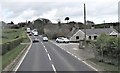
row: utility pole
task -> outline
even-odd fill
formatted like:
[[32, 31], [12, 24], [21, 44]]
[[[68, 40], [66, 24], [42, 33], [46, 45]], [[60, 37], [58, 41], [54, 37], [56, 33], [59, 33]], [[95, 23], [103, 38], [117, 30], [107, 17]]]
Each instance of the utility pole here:
[[84, 41], [84, 47], [86, 47], [86, 7], [84, 2], [84, 30], [85, 34]]
[[[118, 3], [118, 29], [120, 29], [120, 0]], [[120, 73], [120, 55], [118, 53], [118, 73]], [[119, 46], [120, 41], [119, 37], [118, 38], [118, 52], [120, 48], [120, 44]], [[120, 34], [118, 33], [118, 35], [119, 36]], [[118, 32], [119, 32], [120, 32], [119, 30]]]

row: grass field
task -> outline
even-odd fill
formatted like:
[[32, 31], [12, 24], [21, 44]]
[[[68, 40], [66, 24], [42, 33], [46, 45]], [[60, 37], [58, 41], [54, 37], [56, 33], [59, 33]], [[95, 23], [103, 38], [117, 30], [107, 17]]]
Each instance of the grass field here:
[[[1, 43], [5, 43], [10, 41], [14, 39], [19, 36], [19, 37], [23, 36], [21, 37], [25, 37], [25, 38], [22, 43], [25, 43], [30, 42], [29, 38], [27, 36], [25, 30], [24, 32], [24, 28], [20, 28], [22, 29], [7, 29], [3, 30], [2, 41]], [[13, 49], [8, 52], [2, 56], [2, 69], [3, 69], [15, 59], [18, 55], [27, 45], [28, 44], [20, 44]]]
[[14, 39], [16, 39], [16, 37], [19, 37], [25, 34], [24, 32], [23, 34], [24, 28], [20, 28], [22, 29], [6, 29], [2, 30], [2, 41], [0, 41], [0, 43], [5, 43]]

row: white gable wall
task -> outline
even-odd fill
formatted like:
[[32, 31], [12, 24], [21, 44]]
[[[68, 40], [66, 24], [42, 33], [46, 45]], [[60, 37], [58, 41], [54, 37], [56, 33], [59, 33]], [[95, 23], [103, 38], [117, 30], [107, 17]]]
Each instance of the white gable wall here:
[[[84, 32], [83, 32], [80, 30], [74, 34], [70, 39], [70, 41], [77, 41], [85, 39], [84, 38], [84, 34], [85, 36]], [[79, 39], [76, 39], [76, 36], [79, 36]]]
[[110, 35], [118, 35], [118, 33], [114, 31], [109, 34]]

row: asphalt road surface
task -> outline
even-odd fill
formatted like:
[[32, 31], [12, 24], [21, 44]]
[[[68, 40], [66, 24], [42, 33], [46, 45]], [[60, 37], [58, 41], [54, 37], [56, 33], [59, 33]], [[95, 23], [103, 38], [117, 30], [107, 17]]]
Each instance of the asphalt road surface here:
[[[82, 62], [76, 58], [70, 55], [70, 54], [63, 50], [59, 47], [52, 43], [48, 41], [49, 42], [44, 42], [42, 41], [42, 37], [38, 36], [36, 36], [39, 40], [39, 42], [37, 43], [33, 43], [32, 46], [29, 51], [27, 55], [18, 69], [18, 71], [50, 71], [55, 73], [56, 71], [56, 73], [63, 72], [67, 73], [67, 72], [69, 73], [71, 72], [76, 73], [74, 72], [82, 73], [80, 72], [89, 73], [97, 73], [92, 71], [94, 71], [94, 70]], [[32, 35], [31, 39], [33, 37]], [[85, 71], [87, 72], [84, 72]]]

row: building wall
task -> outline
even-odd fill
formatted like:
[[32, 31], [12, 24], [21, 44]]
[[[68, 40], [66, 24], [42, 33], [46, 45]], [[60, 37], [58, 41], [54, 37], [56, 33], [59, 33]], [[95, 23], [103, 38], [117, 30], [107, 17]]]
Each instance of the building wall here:
[[[77, 41], [85, 39], [84, 38], [84, 33], [80, 30], [74, 34], [70, 39], [70, 41]], [[79, 37], [79, 39], [76, 39], [76, 37]]]

